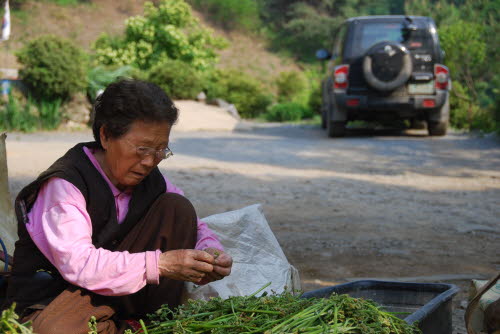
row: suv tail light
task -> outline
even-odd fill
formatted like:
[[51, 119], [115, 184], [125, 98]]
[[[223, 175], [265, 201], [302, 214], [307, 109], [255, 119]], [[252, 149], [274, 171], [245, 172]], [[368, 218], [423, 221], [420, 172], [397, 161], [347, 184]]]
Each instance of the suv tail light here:
[[435, 82], [436, 89], [445, 90], [449, 88], [449, 70], [446, 66], [439, 64], [435, 64], [434, 67], [434, 73], [436, 81]]
[[347, 89], [348, 85], [348, 84], [349, 65], [340, 65], [334, 68], [334, 90], [343, 90]]

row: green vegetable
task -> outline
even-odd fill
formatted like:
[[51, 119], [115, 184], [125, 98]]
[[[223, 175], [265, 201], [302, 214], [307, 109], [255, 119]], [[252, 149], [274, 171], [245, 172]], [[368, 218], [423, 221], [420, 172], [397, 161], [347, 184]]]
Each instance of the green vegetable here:
[[97, 323], [96, 317], [95, 316], [91, 316], [90, 321], [89, 319], [88, 324], [89, 330], [87, 334], [98, 334]]
[[15, 312], [16, 303], [13, 303], [10, 308], [3, 310], [0, 320], [0, 333], [9, 334], [33, 334], [31, 322], [21, 323], [18, 322], [19, 316]]
[[255, 295], [267, 286], [250, 296], [242, 297], [231, 297], [225, 300], [218, 298], [213, 298], [208, 301], [192, 300], [173, 311], [165, 305], [149, 316], [148, 326], [143, 326], [144, 333], [153, 334], [174, 334], [189, 333], [210, 334], [255, 333], [271, 334], [278, 333], [296, 333], [319, 334], [328, 333], [381, 334], [417, 334], [422, 332], [414, 326], [409, 325], [403, 320], [391, 313], [383, 310], [372, 301], [351, 297], [347, 295], [333, 295], [328, 298], [317, 298], [305, 299], [288, 292], [257, 297]]

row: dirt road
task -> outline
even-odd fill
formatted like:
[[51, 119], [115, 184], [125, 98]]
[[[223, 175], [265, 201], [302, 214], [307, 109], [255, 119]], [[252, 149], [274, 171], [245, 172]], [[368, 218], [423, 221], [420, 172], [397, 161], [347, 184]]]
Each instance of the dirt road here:
[[[446, 281], [464, 286], [472, 278], [489, 277], [500, 268], [500, 146], [498, 139], [452, 134], [442, 138], [428, 138], [423, 133], [403, 134], [391, 132], [356, 132], [343, 139], [328, 139], [322, 130], [317, 127], [263, 124], [244, 132], [173, 132], [170, 145], [175, 154], [174, 158], [161, 163], [160, 167], [176, 185], [181, 186], [202, 217], [262, 202], [268, 220], [291, 263], [299, 269], [305, 290], [316, 288], [321, 285], [368, 277], [424, 281]], [[16, 192], [39, 172], [76, 142], [91, 139], [90, 131], [72, 133], [12, 134], [7, 138], [8, 161], [12, 194]], [[465, 291], [456, 301], [465, 298]]]

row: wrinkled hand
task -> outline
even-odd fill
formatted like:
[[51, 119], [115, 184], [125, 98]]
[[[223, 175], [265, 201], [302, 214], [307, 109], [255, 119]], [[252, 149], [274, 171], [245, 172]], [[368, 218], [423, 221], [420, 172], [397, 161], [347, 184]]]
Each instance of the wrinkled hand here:
[[214, 256], [207, 252], [199, 250], [185, 249], [168, 251], [160, 254], [159, 263], [159, 272], [161, 277], [165, 277], [176, 280], [188, 281], [199, 284], [207, 275], [213, 273], [215, 268], [215, 260]]
[[212, 272], [207, 274], [200, 282], [199, 284], [205, 284], [214, 281], [219, 280], [229, 275], [230, 275], [233, 261], [231, 256], [224, 252], [214, 248], [207, 248], [203, 250], [213, 256], [215, 260], [214, 263]]

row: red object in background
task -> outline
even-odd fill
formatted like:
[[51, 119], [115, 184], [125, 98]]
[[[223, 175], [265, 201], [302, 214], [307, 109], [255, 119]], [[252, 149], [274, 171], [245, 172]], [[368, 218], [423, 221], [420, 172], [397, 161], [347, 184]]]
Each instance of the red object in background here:
[[427, 108], [431, 108], [435, 107], [435, 100], [433, 99], [424, 99], [423, 102], [423, 107]]

